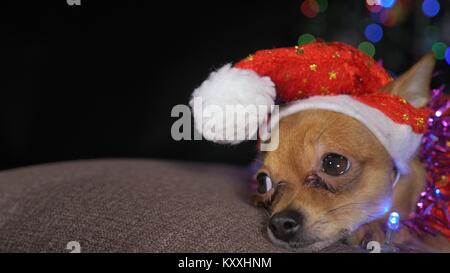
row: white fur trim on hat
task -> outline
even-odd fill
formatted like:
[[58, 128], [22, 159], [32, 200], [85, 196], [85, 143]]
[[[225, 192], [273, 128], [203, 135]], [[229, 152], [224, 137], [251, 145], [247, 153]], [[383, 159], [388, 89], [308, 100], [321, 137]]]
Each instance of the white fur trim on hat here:
[[377, 138], [383, 145], [393, 159], [400, 173], [404, 174], [408, 172], [408, 163], [417, 151], [420, 144], [422, 135], [414, 132], [410, 126], [396, 123], [379, 110], [362, 103], [348, 95], [338, 95], [336, 96], [316, 96], [305, 99], [292, 102], [280, 108], [279, 116], [280, 120], [285, 117], [301, 111], [312, 109], [319, 109], [328, 110], [341, 113], [352, 117], [364, 124]]
[[[236, 137], [230, 139], [225, 137], [226, 131], [231, 128], [237, 132], [240, 130], [250, 130], [248, 140], [257, 135], [257, 128], [249, 128], [248, 123], [243, 120], [232, 123], [226, 121], [233, 120], [234, 117], [224, 116], [226, 106], [266, 106], [269, 112], [276, 95], [274, 84], [269, 77], [262, 77], [252, 70], [238, 69], [230, 66], [232, 64], [227, 64], [216, 71], [211, 73], [209, 77], [194, 91], [189, 104], [193, 110], [195, 124], [195, 128], [202, 133], [205, 138], [214, 142], [236, 144], [242, 141]], [[258, 117], [251, 117], [260, 120], [269, 113], [259, 113]], [[201, 105], [195, 105], [195, 99], [201, 99]], [[214, 130], [208, 130], [208, 128], [214, 128]]]

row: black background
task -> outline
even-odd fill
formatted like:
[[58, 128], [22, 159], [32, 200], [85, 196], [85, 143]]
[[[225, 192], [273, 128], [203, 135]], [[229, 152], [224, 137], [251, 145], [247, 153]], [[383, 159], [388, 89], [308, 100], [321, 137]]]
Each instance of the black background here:
[[[214, 69], [228, 62], [238, 60], [259, 49], [294, 45], [304, 31], [306, 19], [299, 10], [301, 1], [136, 1], [115, 1], [81, 0], [81, 6], [68, 6], [66, 0], [50, 1], [2, 1], [0, 9], [0, 165], [1, 169], [46, 162], [103, 157], [135, 157], [209, 161], [245, 164], [251, 161], [254, 155], [254, 142], [233, 146], [223, 146], [203, 141], [173, 141], [170, 134], [171, 125], [177, 119], [170, 116], [172, 106], [179, 104], [187, 104], [190, 94]], [[358, 16], [346, 16], [345, 12], [366, 17], [368, 13], [361, 1], [330, 1], [327, 20], [321, 22], [332, 28], [324, 38], [346, 40], [345, 35], [332, 35], [334, 29], [356, 29]], [[415, 33], [400, 43], [392, 42], [390, 46], [381, 46], [377, 58], [385, 58], [386, 67], [399, 73], [406, 70], [422, 53], [410, 46]], [[444, 73], [435, 78], [435, 86], [448, 81], [448, 65], [441, 61], [437, 68]], [[410, 29], [418, 28], [412, 19], [395, 28]], [[390, 62], [389, 54], [400, 56], [400, 60]]]
[[[445, 260], [448, 256], [444, 253], [394, 253], [301, 253], [171, 253], [135, 253], [131, 254], [109, 253], [99, 253], [57, 254], [46, 253], [42, 254], [16, 254], [2, 253], [2, 264], [9, 264], [16, 269], [25, 271], [34, 270], [42, 270], [46, 272], [81, 272], [89, 268], [94, 270], [103, 271], [137, 272], [145, 268], [149, 271], [155, 271], [163, 269], [170, 272], [289, 272], [293, 269], [304, 270], [308, 268], [318, 268], [331, 271], [345, 267], [346, 272], [359, 272], [364, 265], [368, 265], [375, 272], [382, 272], [386, 269], [386, 265], [395, 270], [413, 270], [419, 266], [431, 264], [440, 265], [439, 269], [445, 269]], [[215, 266], [207, 270], [203, 268], [178, 268], [179, 260], [190, 259], [205, 259], [217, 261], [221, 264], [222, 259], [233, 258], [258, 258], [271, 259], [271, 267], [219, 267]]]

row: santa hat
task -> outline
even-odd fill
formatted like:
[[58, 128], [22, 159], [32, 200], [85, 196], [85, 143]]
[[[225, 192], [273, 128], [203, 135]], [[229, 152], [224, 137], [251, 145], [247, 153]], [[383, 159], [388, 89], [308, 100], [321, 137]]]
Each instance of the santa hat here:
[[[227, 141], [222, 134], [231, 127], [238, 130], [247, 130], [245, 121], [225, 122], [222, 114], [216, 115], [212, 112], [205, 113], [203, 109], [213, 105], [223, 109], [226, 105], [263, 106], [280, 105], [280, 118], [309, 109], [322, 109], [342, 113], [352, 117], [363, 123], [377, 138], [384, 146], [394, 161], [400, 173], [407, 173], [408, 163], [420, 145], [421, 137], [426, 128], [425, 123], [430, 112], [427, 108], [417, 109], [401, 97], [377, 91], [392, 80], [386, 71], [368, 55], [348, 45], [341, 43], [312, 43], [300, 46], [257, 51], [234, 65], [228, 64], [210, 74], [209, 78], [194, 91], [190, 104], [193, 110], [197, 130], [202, 131], [205, 138], [212, 141], [223, 143], [239, 143], [235, 140]], [[201, 107], [194, 107], [195, 98], [201, 98]], [[215, 130], [205, 132], [204, 128], [213, 126]]]

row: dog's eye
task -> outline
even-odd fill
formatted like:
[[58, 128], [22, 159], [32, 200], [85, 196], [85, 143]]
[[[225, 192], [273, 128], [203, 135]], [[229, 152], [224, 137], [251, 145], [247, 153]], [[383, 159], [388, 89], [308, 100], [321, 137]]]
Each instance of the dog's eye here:
[[261, 173], [257, 175], [258, 190], [259, 193], [263, 194], [266, 193], [271, 190], [273, 186], [271, 178], [265, 173]]
[[349, 170], [350, 168], [350, 163], [347, 158], [341, 155], [333, 153], [328, 153], [330, 154], [326, 154], [322, 161], [322, 171], [329, 175], [334, 176], [338, 176], [343, 174]]

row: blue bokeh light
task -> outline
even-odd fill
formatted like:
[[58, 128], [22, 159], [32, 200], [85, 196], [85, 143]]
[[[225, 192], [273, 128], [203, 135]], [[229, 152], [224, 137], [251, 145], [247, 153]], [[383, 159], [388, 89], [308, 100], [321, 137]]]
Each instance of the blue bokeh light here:
[[450, 66], [450, 46], [448, 47], [447, 48], [445, 52], [445, 59], [448, 65], [449, 64]]
[[381, 26], [377, 24], [373, 23], [368, 25], [367, 26], [364, 32], [367, 39], [368, 40], [374, 43], [376, 43], [380, 41], [382, 39], [383, 35], [383, 30]]
[[397, 0], [381, 0], [380, 3], [381, 6], [385, 8], [390, 8], [394, 6], [396, 1]]
[[429, 17], [431, 17], [435, 16], [439, 13], [440, 7], [440, 5], [438, 1], [436, 0], [424, 0], [422, 4], [422, 10], [425, 15]]
[[440, 189], [435, 189], [435, 194], [438, 195], [440, 194]]

